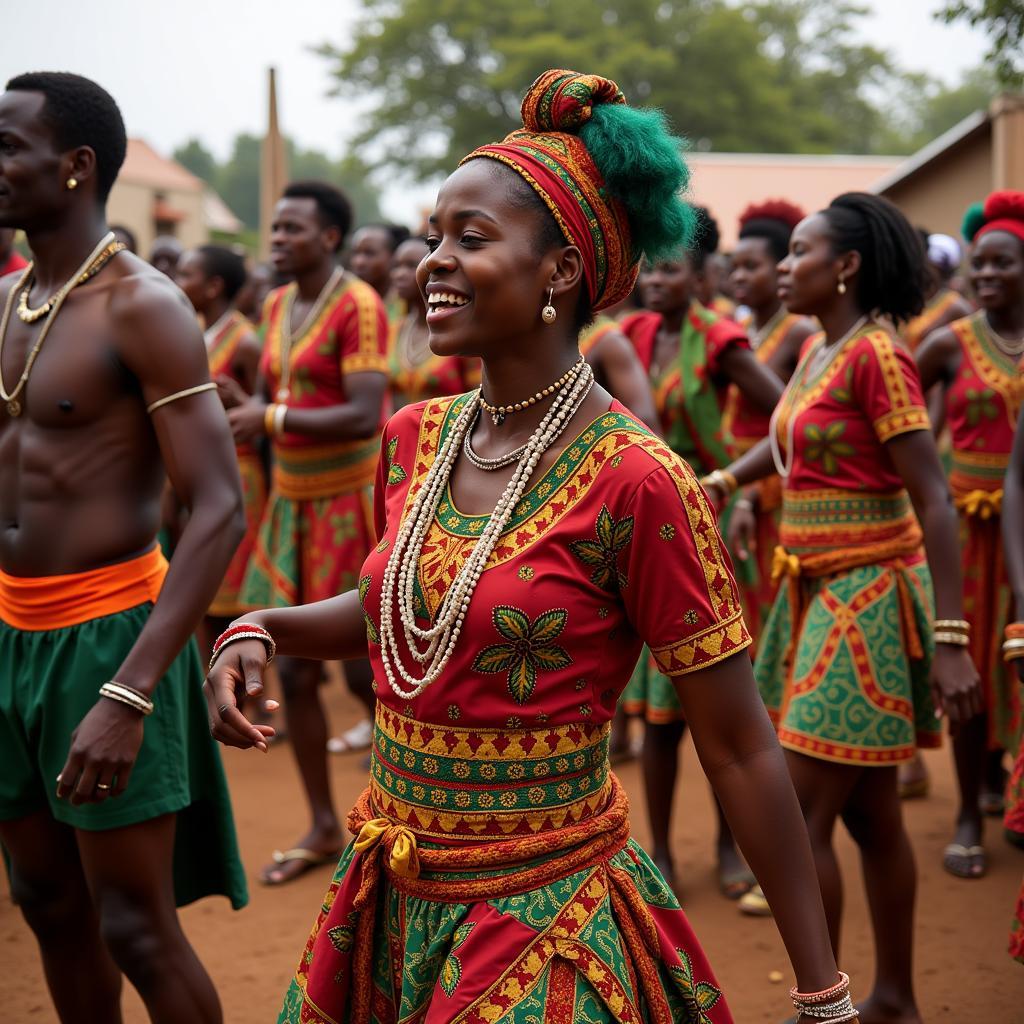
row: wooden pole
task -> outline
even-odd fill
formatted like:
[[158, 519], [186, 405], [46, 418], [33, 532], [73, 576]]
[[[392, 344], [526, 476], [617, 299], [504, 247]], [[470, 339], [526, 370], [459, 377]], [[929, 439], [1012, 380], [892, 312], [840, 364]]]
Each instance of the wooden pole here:
[[276, 70], [272, 67], [268, 71], [268, 115], [267, 130], [263, 140], [261, 151], [259, 243], [258, 253], [260, 260], [267, 260], [270, 252], [270, 229], [275, 205], [287, 183], [288, 177], [287, 156], [284, 138], [281, 132], [278, 119], [276, 87]]

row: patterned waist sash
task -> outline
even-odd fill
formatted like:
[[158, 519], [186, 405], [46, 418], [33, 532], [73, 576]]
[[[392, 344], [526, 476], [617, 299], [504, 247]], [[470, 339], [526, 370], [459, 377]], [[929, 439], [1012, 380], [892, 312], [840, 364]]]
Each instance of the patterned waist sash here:
[[986, 519], [1000, 514], [1003, 494], [1003, 482], [1010, 458], [1009, 453], [981, 453], [953, 450], [952, 467], [949, 480], [956, 508], [966, 515]]
[[612, 786], [608, 763], [609, 725], [576, 724], [531, 730], [477, 730], [425, 724], [401, 715], [378, 703], [368, 799], [376, 813], [435, 842], [451, 844], [514, 836], [530, 836], [579, 824], [600, 815], [608, 805]]
[[280, 496], [292, 500], [309, 500], [353, 492], [373, 485], [380, 451], [380, 437], [375, 437], [368, 440], [296, 447], [275, 444], [273, 449], [274, 461], [272, 484], [273, 491]]
[[805, 588], [800, 585], [801, 578], [810, 579], [826, 577], [868, 565], [880, 565], [895, 571], [902, 619], [909, 655], [917, 660], [924, 657], [923, 645], [919, 634], [906, 570], [911, 562], [921, 559], [923, 536], [906, 491], [867, 494], [839, 490], [802, 491], [784, 490], [780, 542], [773, 556], [772, 581], [788, 580], [793, 621], [791, 648], [795, 642], [807, 603]]

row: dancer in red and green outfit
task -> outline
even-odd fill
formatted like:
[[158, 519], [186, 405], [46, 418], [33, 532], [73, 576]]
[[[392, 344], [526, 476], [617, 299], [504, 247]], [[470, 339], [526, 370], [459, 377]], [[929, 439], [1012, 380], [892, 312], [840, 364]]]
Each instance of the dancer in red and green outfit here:
[[[662, 261], [649, 267], [642, 276], [642, 293], [647, 312], [633, 315], [622, 324], [649, 376], [665, 442], [701, 476], [727, 465], [731, 457], [730, 442], [723, 429], [723, 414], [730, 385], [735, 385], [756, 410], [769, 415], [782, 391], [780, 379], [755, 358], [742, 327], [705, 309], [694, 297], [695, 257], [688, 255], [676, 260]], [[643, 763], [654, 859], [667, 878], [674, 883], [670, 842], [672, 809], [679, 766], [679, 745], [685, 730], [683, 710], [671, 680], [659, 668], [654, 658], [645, 650], [623, 698], [627, 714], [642, 716], [646, 722]], [[725, 819], [719, 810], [718, 856], [720, 889], [730, 899], [740, 898], [754, 883], [738, 855]]]
[[[745, 653], [749, 640], [711, 507], [686, 464], [594, 382], [576, 342], [592, 311], [625, 296], [635, 280], [637, 256], [685, 238], [688, 214], [678, 198], [687, 173], [660, 114], [628, 110], [614, 82], [567, 72], [547, 72], [523, 101], [525, 129], [473, 153], [442, 187], [429, 227], [431, 254], [419, 267], [419, 283], [427, 296], [447, 296], [427, 313], [434, 350], [483, 359], [482, 392], [405, 407], [388, 425], [374, 499], [380, 542], [364, 565], [358, 591], [317, 605], [254, 613], [243, 632], [270, 631], [281, 652], [353, 657], [369, 642], [378, 680], [379, 704], [370, 785], [348, 819], [357, 841], [343, 856], [285, 1000], [282, 1022], [485, 1021], [639, 1021], [726, 1024], [733, 1019], [699, 946], [665, 880], [629, 836], [626, 799], [606, 760], [608, 721], [644, 640], [679, 687], [700, 753], [770, 898], [804, 991], [834, 986], [836, 973], [798, 810]], [[241, 748], [263, 740], [236, 707], [243, 675], [255, 693], [271, 640], [226, 637], [206, 686], [217, 736]]]
[[[1024, 417], [1018, 417], [1013, 448], [1005, 481], [1002, 522], [1006, 567], [1016, 609], [1024, 608]], [[1022, 736], [1009, 786], [1005, 827], [1007, 840], [1024, 850], [1024, 736]], [[1016, 621], [1007, 625], [1003, 652], [1010, 668], [1016, 670], [1017, 682], [1024, 685], [1024, 621]], [[1010, 935], [1009, 952], [1024, 965], [1024, 879], [1022, 879]]]
[[[924, 252], [917, 235], [894, 205], [874, 195], [849, 192], [797, 225], [780, 268], [780, 294], [789, 311], [816, 316], [825, 331], [807, 345], [778, 408], [768, 437], [729, 468], [741, 485], [778, 471], [783, 478], [783, 512], [776, 558], [779, 592], [762, 637], [754, 669], [766, 705], [774, 718], [810, 831], [834, 949], [838, 949], [843, 895], [831, 837], [840, 816], [860, 850], [875, 939], [876, 974], [873, 993], [860, 1007], [862, 1024], [920, 1021], [912, 986], [913, 908], [917, 874], [901, 815], [896, 766], [912, 757], [917, 747], [939, 743], [937, 705], [958, 727], [981, 708], [978, 678], [967, 651], [955, 518], [912, 357], [890, 330], [870, 318], [876, 313], [897, 324], [920, 311], [925, 296]], [[938, 616], [932, 631], [932, 577]]]
[[[240, 598], [246, 606], [286, 606], [335, 595], [356, 586], [362, 561], [375, 542], [370, 500], [385, 407], [387, 327], [383, 304], [371, 287], [338, 267], [336, 257], [352, 218], [348, 200], [335, 187], [315, 181], [290, 184], [276, 208], [271, 237], [272, 259], [278, 271], [294, 276], [294, 282], [270, 293], [265, 303], [260, 394], [247, 404], [228, 410], [237, 443], [250, 443], [264, 433], [272, 438], [274, 461], [270, 494]], [[290, 850], [278, 851], [260, 878], [269, 885], [288, 881], [314, 865], [331, 861], [345, 843], [333, 804], [326, 761], [327, 724], [319, 696], [323, 668], [319, 659], [284, 659], [280, 665], [288, 730], [312, 816], [311, 830]], [[345, 678], [371, 720], [375, 702], [369, 665], [365, 660], [349, 662]], [[363, 727], [368, 742], [372, 727], [368, 719]]]
[[902, 328], [901, 335], [914, 353], [932, 332], [972, 313], [971, 304], [950, 285], [960, 266], [962, 255], [959, 244], [953, 237], [943, 234], [925, 234], [927, 261], [929, 281], [925, 307], [919, 315], [913, 318]]
[[[225, 407], [230, 408], [247, 401], [255, 390], [262, 347], [250, 322], [232, 305], [247, 279], [244, 259], [224, 246], [207, 245], [184, 253], [177, 264], [176, 281], [206, 325], [204, 334], [211, 378], [216, 382]], [[253, 444], [245, 444], [235, 447], [246, 515], [246, 533], [228, 567], [222, 584], [208, 610], [201, 631], [201, 646], [208, 658], [214, 640], [232, 619], [247, 609], [240, 599], [240, 591], [254, 547], [267, 495], [265, 472], [260, 454]]]
[[[786, 257], [792, 230], [805, 214], [799, 208], [781, 199], [749, 206], [740, 217], [739, 238], [732, 255], [731, 285], [737, 302], [751, 310], [750, 317], [743, 323], [756, 358], [787, 383], [796, 365], [802, 345], [819, 327], [813, 320], [788, 312], [778, 296], [777, 264]], [[755, 643], [774, 601], [776, 589], [772, 581], [772, 556], [777, 545], [781, 502], [781, 482], [774, 474], [745, 491], [733, 505], [732, 516], [753, 516], [756, 541], [750, 554], [752, 565], [741, 591], [746, 621]], [[734, 458], [743, 454], [768, 435], [769, 415], [757, 408], [734, 387], [730, 389], [723, 427], [730, 437]]]
[[580, 352], [594, 370], [595, 380], [651, 429], [660, 432], [660, 420], [654, 403], [646, 370], [640, 361], [634, 348], [618, 322], [603, 313], [581, 331], [579, 341]]
[[402, 318], [392, 321], [389, 342], [389, 366], [390, 388], [394, 409], [433, 398], [462, 393], [479, 385], [479, 372], [473, 362], [457, 356], [438, 356], [429, 348], [429, 331], [426, 321], [427, 306], [415, 278], [416, 269], [429, 250], [424, 238], [414, 237], [402, 242], [395, 251], [391, 272], [391, 282], [394, 296], [403, 303], [407, 312]]
[[960, 516], [965, 615], [971, 626], [971, 653], [983, 681], [986, 713], [967, 725], [952, 739], [961, 801], [954, 836], [943, 857], [946, 870], [959, 877], [975, 878], [985, 874], [986, 860], [982, 842], [983, 823], [980, 803], [987, 783], [1001, 816], [1004, 784], [1001, 764], [1005, 750], [1016, 751], [1021, 725], [1021, 699], [1015, 675], [1003, 662], [999, 649], [1003, 631], [1012, 614], [1012, 600], [1002, 553], [1000, 518], [1003, 483], [1024, 391], [1024, 192], [995, 192], [985, 201], [982, 223], [973, 237], [968, 273], [981, 310], [930, 335], [916, 355], [924, 388], [940, 383], [945, 397], [946, 420], [952, 435], [953, 463], [950, 483]]

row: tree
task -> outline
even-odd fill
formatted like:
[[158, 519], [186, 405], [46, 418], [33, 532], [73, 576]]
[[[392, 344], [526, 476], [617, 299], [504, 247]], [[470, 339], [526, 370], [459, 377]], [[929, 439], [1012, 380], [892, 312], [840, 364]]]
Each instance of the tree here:
[[894, 72], [885, 53], [854, 41], [852, 31], [864, 8], [844, 0], [780, 0], [735, 6], [722, 0], [574, 0], [572, 4], [545, 0], [362, 0], [363, 13], [351, 42], [342, 48], [325, 42], [318, 51], [330, 61], [335, 95], [369, 97], [374, 104], [356, 141], [361, 156], [373, 166], [385, 166], [422, 179], [447, 170], [476, 145], [500, 138], [517, 125], [519, 100], [533, 78], [550, 66], [596, 69], [616, 80], [633, 102], [662, 106], [674, 124], [701, 148], [747, 151], [872, 152], [884, 122], [867, 94], [884, 86]]
[[191, 138], [183, 146], [179, 146], [173, 153], [173, 158], [179, 163], [199, 178], [209, 184], [214, 184], [217, 173], [217, 163], [215, 158], [203, 145], [197, 138]]
[[997, 78], [1002, 87], [1019, 88], [1024, 82], [1024, 4], [1019, 0], [965, 0], [965, 2], [946, 2], [935, 16], [949, 23], [964, 20], [973, 27], [981, 28], [989, 37], [990, 47], [986, 59], [992, 63]]

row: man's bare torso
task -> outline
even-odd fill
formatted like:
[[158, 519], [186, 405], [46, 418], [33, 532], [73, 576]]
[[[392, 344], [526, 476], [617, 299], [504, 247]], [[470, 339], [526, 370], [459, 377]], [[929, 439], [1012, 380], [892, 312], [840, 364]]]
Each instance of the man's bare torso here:
[[[130, 302], [134, 290], [162, 286], [142, 262], [122, 252], [97, 279], [73, 291], [49, 331], [21, 397], [22, 415], [13, 418], [0, 403], [0, 569], [17, 576], [42, 576], [79, 572], [132, 557], [150, 546], [159, 526], [159, 503], [164, 473], [155, 437], [138, 383], [123, 361], [124, 341], [118, 337], [110, 309], [118, 303]], [[14, 309], [11, 315], [0, 361], [7, 393], [14, 389], [46, 318], [33, 325], [23, 324]], [[4, 302], [21, 275], [11, 275], [0, 283], [0, 303]]]

